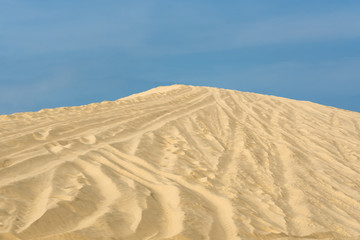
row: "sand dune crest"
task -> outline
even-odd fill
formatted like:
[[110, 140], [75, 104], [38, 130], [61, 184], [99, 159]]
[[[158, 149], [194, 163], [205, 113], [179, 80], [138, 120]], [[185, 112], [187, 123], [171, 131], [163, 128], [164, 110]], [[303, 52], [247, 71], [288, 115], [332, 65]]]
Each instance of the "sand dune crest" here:
[[112, 102], [96, 103], [79, 107], [47, 109], [32, 113], [19, 113], [7, 116], [0, 116], [0, 239], [42, 240], [65, 239], [173, 240], [308, 239], [360, 239], [360, 114], [311, 103], [264, 95], [212, 88], [176, 85], [168, 87], [161, 87]]

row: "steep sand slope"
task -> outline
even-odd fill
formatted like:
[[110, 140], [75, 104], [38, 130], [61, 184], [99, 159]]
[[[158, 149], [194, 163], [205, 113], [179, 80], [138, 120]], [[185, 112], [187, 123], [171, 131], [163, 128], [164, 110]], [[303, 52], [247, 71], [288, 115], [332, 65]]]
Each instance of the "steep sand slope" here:
[[22, 113], [0, 116], [0, 239], [47, 240], [74, 239], [122, 239], [129, 240], [172, 239], [180, 240], [291, 239], [360, 239], [360, 114], [310, 103], [263, 95], [211, 88], [176, 85], [169, 87], [162, 87], [112, 102], [104, 102], [80, 107], [45, 109], [35, 113]]

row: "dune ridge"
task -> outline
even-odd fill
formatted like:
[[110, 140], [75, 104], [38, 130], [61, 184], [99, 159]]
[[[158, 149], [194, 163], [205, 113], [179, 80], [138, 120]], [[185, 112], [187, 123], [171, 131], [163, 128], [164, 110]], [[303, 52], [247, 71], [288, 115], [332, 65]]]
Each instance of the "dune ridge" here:
[[271, 96], [215, 88], [176, 85], [154, 89], [111, 102], [106, 101], [77, 107], [67, 107], [0, 116], [0, 239], [44, 240], [101, 239], [142, 240], [174, 240], [307, 239], [360, 239], [360, 113], [343, 110], [312, 103]]

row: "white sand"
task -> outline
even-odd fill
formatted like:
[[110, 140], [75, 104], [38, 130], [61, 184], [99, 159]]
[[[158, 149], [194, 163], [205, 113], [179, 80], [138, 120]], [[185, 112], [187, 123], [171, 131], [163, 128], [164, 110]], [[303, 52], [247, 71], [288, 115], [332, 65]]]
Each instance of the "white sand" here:
[[97, 103], [79, 107], [46, 109], [33, 113], [21, 113], [0, 116], [0, 239], [43, 240], [111, 239], [132, 240], [172, 240], [309, 239], [360, 239], [360, 113], [343, 110], [311, 103], [264, 95], [211, 88], [175, 85], [168, 87], [161, 87], [112, 102]]

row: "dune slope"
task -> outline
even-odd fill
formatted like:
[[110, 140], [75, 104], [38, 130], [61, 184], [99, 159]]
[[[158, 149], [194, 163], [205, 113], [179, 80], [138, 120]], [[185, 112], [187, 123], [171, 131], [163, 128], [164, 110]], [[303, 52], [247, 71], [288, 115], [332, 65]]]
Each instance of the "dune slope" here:
[[85, 239], [164, 240], [178, 240], [295, 239], [360, 239], [360, 113], [347, 111], [311, 103], [264, 95], [212, 88], [175, 85], [168, 87], [161, 87], [112, 102], [105, 102], [76, 107], [46, 109], [33, 113], [21, 113], [0, 116], [0, 239], [45, 240]]

